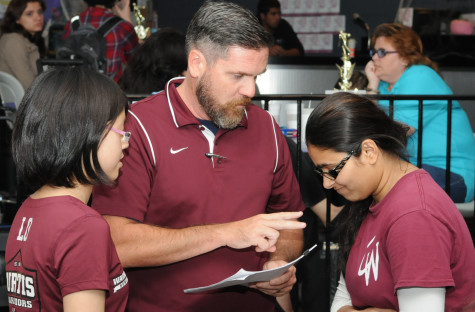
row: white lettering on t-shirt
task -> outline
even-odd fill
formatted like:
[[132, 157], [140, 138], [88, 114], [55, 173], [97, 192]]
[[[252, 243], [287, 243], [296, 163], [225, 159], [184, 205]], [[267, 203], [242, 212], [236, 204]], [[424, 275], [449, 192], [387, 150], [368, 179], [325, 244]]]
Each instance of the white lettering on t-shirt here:
[[18, 241], [26, 241], [30, 230], [33, 222], [33, 218], [29, 218], [28, 221], [24, 234], [23, 232], [22, 234], [24, 225], [26, 218], [27, 217], [23, 217], [22, 222], [17, 238]]
[[[32, 301], [28, 300], [25, 300], [13, 297], [8, 296], [8, 301], [10, 305], [13, 305], [24, 308], [27, 308], [31, 309], [32, 307]], [[12, 311], [16, 311], [14, 307]]]
[[118, 292], [121, 289], [128, 283], [128, 279], [125, 272], [123, 271], [121, 275], [113, 279], [114, 287], [114, 293]]
[[[358, 276], [366, 275], [365, 276], [366, 287], [369, 285], [369, 279], [372, 268], [374, 279], [376, 282], [378, 278], [379, 252], [379, 242], [377, 242], [372, 250], [365, 255], [362, 260], [358, 272]], [[367, 248], [370, 248], [376, 237], [375, 235], [372, 240], [368, 243]], [[363, 270], [362, 268], [363, 262], [365, 262]]]
[[7, 282], [7, 292], [10, 294], [19, 295], [23, 297], [34, 299], [35, 298], [35, 294], [34, 281], [33, 277], [16, 272], [6, 272]]

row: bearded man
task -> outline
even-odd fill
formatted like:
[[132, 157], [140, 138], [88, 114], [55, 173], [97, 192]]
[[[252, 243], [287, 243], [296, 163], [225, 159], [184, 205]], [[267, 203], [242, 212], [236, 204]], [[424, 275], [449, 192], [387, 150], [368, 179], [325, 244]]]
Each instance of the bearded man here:
[[246, 287], [238, 286], [205, 293], [185, 294], [184, 289], [212, 284], [225, 278], [242, 268], [253, 271], [272, 268], [288, 263], [300, 254], [302, 246], [302, 228], [306, 225], [296, 220], [304, 209], [286, 141], [272, 116], [249, 102], [255, 93], [255, 78], [266, 70], [271, 38], [250, 11], [230, 2], [206, 2], [199, 10], [190, 23], [186, 36], [188, 67], [186, 78], [175, 78], [169, 81], [164, 91], [131, 105], [125, 128], [134, 134], [123, 161], [122, 173], [115, 187], [96, 187], [93, 196], [93, 205], [108, 221], [121, 263], [126, 268], [130, 286], [128, 311], [275, 311], [275, 298], [289, 293], [296, 280], [294, 266], [272, 281], [252, 283]]

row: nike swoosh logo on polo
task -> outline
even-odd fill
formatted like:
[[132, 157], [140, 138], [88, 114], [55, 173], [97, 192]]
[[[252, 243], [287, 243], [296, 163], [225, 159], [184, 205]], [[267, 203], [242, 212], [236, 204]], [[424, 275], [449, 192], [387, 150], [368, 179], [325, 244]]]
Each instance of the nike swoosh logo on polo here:
[[170, 151], [171, 154], [176, 154], [186, 149], [188, 149], [188, 147], [185, 147], [180, 149], [174, 150], [171, 146]]

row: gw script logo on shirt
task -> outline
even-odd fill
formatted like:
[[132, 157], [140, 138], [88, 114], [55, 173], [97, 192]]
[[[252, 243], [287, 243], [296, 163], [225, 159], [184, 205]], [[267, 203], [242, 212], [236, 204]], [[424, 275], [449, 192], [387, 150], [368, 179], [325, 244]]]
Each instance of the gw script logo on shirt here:
[[358, 271], [358, 276], [365, 276], [366, 287], [369, 285], [369, 280], [371, 272], [373, 272], [374, 281], [377, 281], [378, 277], [379, 253], [379, 240], [375, 245], [371, 246], [375, 240], [376, 236], [374, 236], [368, 244], [367, 249], [371, 249], [363, 258], [360, 264]]

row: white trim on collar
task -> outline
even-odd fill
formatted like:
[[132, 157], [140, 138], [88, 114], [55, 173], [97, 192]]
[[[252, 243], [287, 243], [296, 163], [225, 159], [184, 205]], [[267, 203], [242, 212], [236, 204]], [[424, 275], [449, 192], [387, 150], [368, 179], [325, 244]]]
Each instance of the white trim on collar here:
[[171, 79], [167, 82], [165, 90], [166, 90], [167, 98], [169, 106], [172, 116], [172, 118], [177, 128], [179, 128], [179, 126], [177, 123], [176, 118], [172, 104], [170, 99], [169, 86], [172, 81], [177, 80], [184, 79], [184, 77], [176, 77]]

